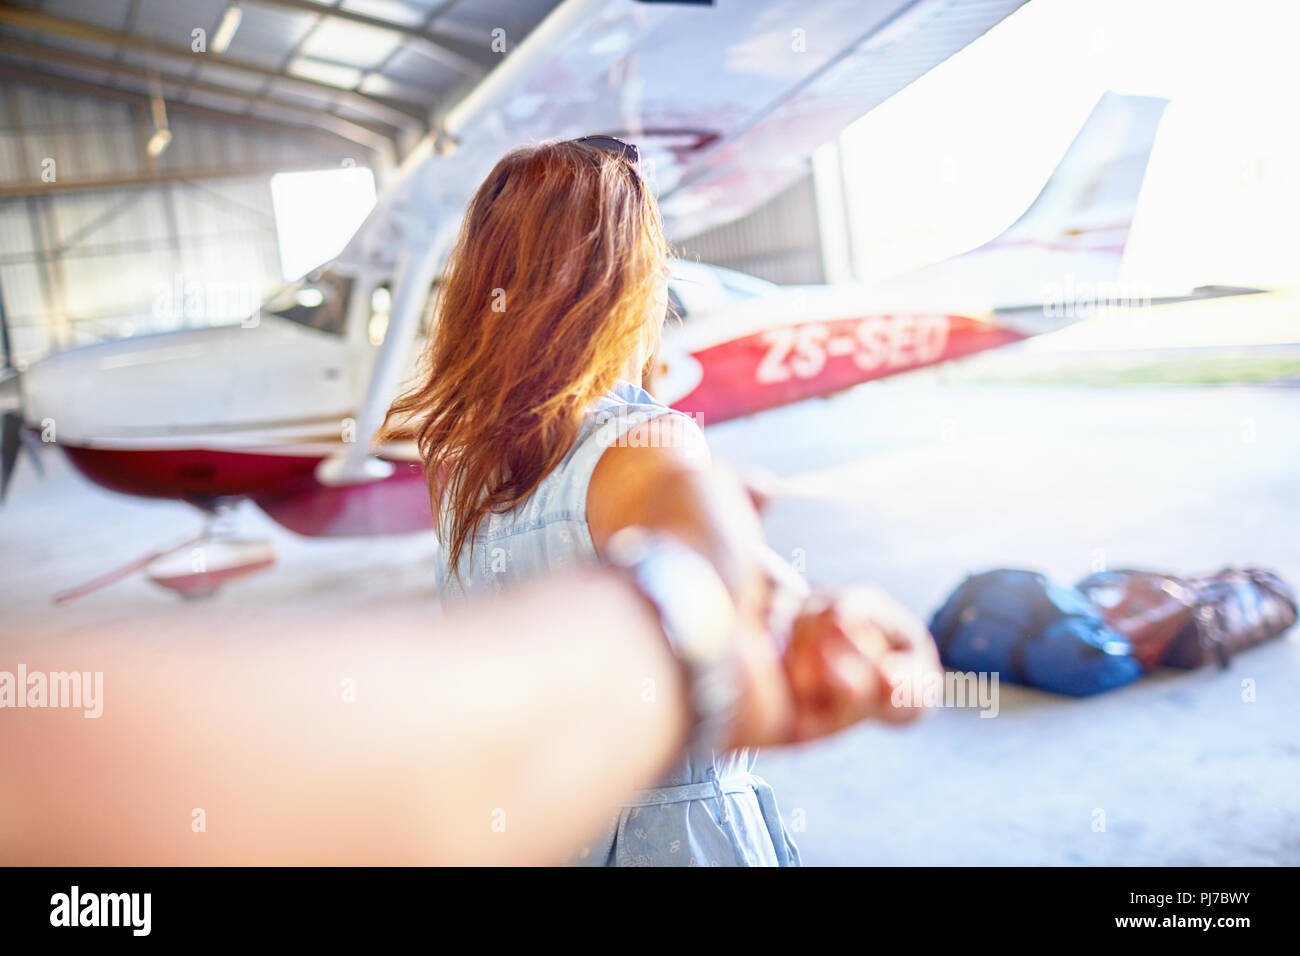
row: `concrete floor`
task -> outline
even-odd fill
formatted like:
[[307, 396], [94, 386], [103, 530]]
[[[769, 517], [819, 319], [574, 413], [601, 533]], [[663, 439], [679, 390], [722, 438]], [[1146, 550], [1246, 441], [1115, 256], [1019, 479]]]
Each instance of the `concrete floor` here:
[[[1085, 575], [1099, 556], [1111, 567], [1144, 566], [1196, 572], [1244, 561], [1273, 567], [1300, 585], [1300, 390], [1152, 387], [1116, 389], [938, 387], [900, 383], [865, 387], [825, 403], [792, 408], [711, 430], [715, 456], [773, 469], [789, 493], [766, 516], [772, 545], [787, 554], [803, 548], [809, 578], [834, 583], [877, 581], [927, 618], [966, 573], [1001, 566], [1035, 568], [1067, 584]], [[1075, 700], [1003, 685], [999, 717], [982, 720], [974, 710], [945, 710], [918, 727], [898, 731], [866, 726], [803, 752], [767, 752], [757, 770], [773, 783], [787, 820], [800, 808], [808, 828], [799, 838], [809, 864], [1300, 864], [1300, 647], [1294, 630], [1288, 637], [1240, 656], [1229, 670], [1164, 674], [1098, 698]], [[1256, 702], [1242, 702], [1242, 680], [1255, 681]], [[1105, 832], [1092, 829], [1098, 808], [1105, 812]]]
[[[784, 493], [765, 518], [774, 548], [805, 563], [809, 579], [830, 584], [878, 582], [926, 618], [966, 573], [998, 566], [1034, 567], [1068, 584], [1089, 571], [1095, 561], [1203, 572], [1234, 561], [1263, 564], [1300, 584], [1300, 390], [1281, 388], [995, 388], [902, 381], [878, 384], [708, 430], [716, 458], [775, 473]], [[757, 769], [773, 783], [809, 864], [1300, 864], [1300, 639], [1293, 635], [1240, 656], [1229, 670], [1162, 675], [1102, 697], [1076, 701], [1003, 685], [999, 717], [982, 720], [974, 710], [944, 710], [920, 726], [899, 731], [867, 726], [805, 749], [765, 752]], [[185, 506], [118, 497], [85, 484], [57, 454], [45, 454], [46, 479], [22, 466], [0, 520], [0, 626], [6, 634], [74, 634], [108, 621], [133, 621], [143, 634], [175, 611], [177, 600], [137, 576], [65, 607], [51, 607], [49, 595], [196, 530], [198, 520]], [[280, 613], [326, 613], [337, 607], [380, 609], [430, 599], [431, 536], [329, 542], [295, 539], [248, 505], [240, 511], [243, 531], [274, 538], [281, 558], [278, 569], [231, 586], [193, 613], [246, 614], [273, 603]], [[1242, 701], [1242, 681], [1254, 681], [1256, 701]]]

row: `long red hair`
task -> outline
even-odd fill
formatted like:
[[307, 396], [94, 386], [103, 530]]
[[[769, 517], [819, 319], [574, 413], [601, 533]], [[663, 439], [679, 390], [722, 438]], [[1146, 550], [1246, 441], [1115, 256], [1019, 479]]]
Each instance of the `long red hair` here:
[[653, 351], [662, 317], [654, 314], [666, 268], [666, 249], [657, 205], [636, 171], [624, 159], [575, 141], [559, 141], [516, 149], [500, 160], [473, 197], [437, 291], [432, 322], [416, 385], [393, 404], [388, 418], [415, 429], [437, 527], [452, 570], [459, 570], [459, 557], [488, 513], [506, 511], [524, 501], [559, 463], [575, 440], [584, 412], [613, 385], [632, 356], [646, 344]]

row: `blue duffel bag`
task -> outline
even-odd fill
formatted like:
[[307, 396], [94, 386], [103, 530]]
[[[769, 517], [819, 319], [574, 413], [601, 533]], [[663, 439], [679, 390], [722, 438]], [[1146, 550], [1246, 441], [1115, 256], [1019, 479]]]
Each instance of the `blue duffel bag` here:
[[1099, 610], [1077, 590], [1056, 585], [1037, 572], [1002, 568], [967, 577], [929, 622], [945, 666], [958, 671], [997, 672], [1000, 679], [1070, 696], [1087, 696], [1128, 684], [1143, 674], [1126, 638], [1106, 625]]

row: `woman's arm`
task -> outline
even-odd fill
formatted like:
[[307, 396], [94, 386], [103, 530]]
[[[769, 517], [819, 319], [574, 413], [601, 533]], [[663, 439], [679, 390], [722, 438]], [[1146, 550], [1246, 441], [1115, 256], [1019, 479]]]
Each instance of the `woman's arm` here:
[[712, 469], [706, 444], [697, 427], [662, 428], [652, 420], [629, 431], [624, 441], [605, 450], [596, 466], [588, 486], [587, 521], [598, 554], [616, 531], [633, 524], [670, 533], [705, 556], [713, 564], [738, 602], [762, 600], [765, 580], [756, 554], [764, 539], [756, 513], [737, 482]]
[[616, 531], [632, 524], [670, 533], [709, 559], [733, 594], [742, 628], [737, 640], [740, 680], [746, 698], [759, 704], [737, 718], [737, 739], [775, 744], [824, 736], [868, 717], [900, 724], [916, 718], [922, 709], [906, 684], [923, 679], [938, 668], [938, 656], [925, 626], [881, 591], [861, 589], [810, 597], [795, 620], [785, 648], [766, 632], [770, 582], [760, 556], [766, 544], [750, 496], [733, 477], [712, 471], [702, 435], [694, 428], [658, 429], [651, 422], [629, 432], [629, 439], [606, 450], [593, 471], [587, 498], [588, 525], [598, 553]]
[[766, 633], [768, 582], [758, 555], [764, 546], [762, 530], [752, 504], [738, 481], [711, 467], [707, 448], [697, 428], [664, 428], [651, 421], [629, 431], [626, 440], [607, 449], [598, 461], [588, 486], [587, 523], [597, 551], [600, 555], [615, 532], [632, 525], [670, 534], [709, 560], [731, 593], [737, 612], [737, 671], [742, 697], [757, 702], [755, 706], [742, 708], [736, 719], [733, 745], [782, 743], [792, 739], [795, 716], [787, 679], [783, 673], [779, 651]]

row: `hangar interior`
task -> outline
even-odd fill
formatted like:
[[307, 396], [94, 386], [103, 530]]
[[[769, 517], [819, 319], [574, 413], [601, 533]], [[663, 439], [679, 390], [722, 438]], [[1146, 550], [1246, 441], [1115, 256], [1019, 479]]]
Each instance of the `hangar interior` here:
[[[15, 0], [0, 3], [0, 292], [6, 365], [20, 370], [86, 345], [209, 326], [237, 326], [269, 296], [331, 257], [429, 133], [562, 3], [540, 0]], [[878, 582], [924, 618], [973, 569], [1030, 566], [1068, 583], [1100, 565], [1208, 570], [1228, 564], [1268, 565], [1298, 582], [1296, 465], [1300, 282], [1226, 271], [1196, 279], [1207, 288], [1174, 317], [1106, 315], [1061, 339], [1010, 343], [1008, 356], [923, 364], [895, 380], [830, 386], [821, 394], [721, 421], [707, 432], [715, 458], [769, 476], [777, 493], [763, 520], [774, 550], [823, 583]], [[795, 820], [806, 862], [817, 864], [1294, 864], [1300, 861], [1300, 807], [1290, 798], [1300, 759], [1293, 731], [1300, 722], [1300, 659], [1294, 634], [1244, 655], [1231, 669], [1164, 674], [1083, 703], [1007, 685], [997, 721], [957, 709], [901, 733], [865, 725], [820, 746], [765, 752], [760, 765]], [[150, 639], [177, 606], [230, 621], [272, 612], [298, 633], [342, 610], [371, 614], [430, 601], [433, 535], [309, 538], [291, 532], [264, 502], [243, 501], [218, 515], [275, 544], [277, 566], [191, 604], [162, 591], [130, 562], [165, 546], [189, 563], [188, 541], [201, 520], [187, 502], [121, 495], [83, 480], [77, 466], [37, 442], [20, 456], [0, 519], [6, 630], [82, 635], [107, 622], [132, 622]], [[833, 139], [743, 218], [669, 238], [680, 257], [797, 289], [859, 280], [850, 227], [825, 212], [844, 197], [843, 144]], [[1095, 97], [1062, 111], [1060, 142], [997, 228], [1013, 223], [1041, 188]], [[1300, 196], [1278, 164], [1261, 174], [1268, 202]], [[351, 205], [327, 237], [314, 214], [346, 197]], [[916, 356], [926, 339], [921, 325], [901, 333], [893, 351]], [[95, 593], [55, 606], [50, 596], [84, 580]], [[1206, 334], [1173, 357], [1163, 336], [1194, 336]], [[988, 334], [988, 309], [970, 323], [974, 334]], [[994, 153], [996, 142], [953, 151]], [[1259, 690], [1246, 704], [1243, 681]]]
[[[270, 181], [274, 174], [345, 167], [369, 168], [381, 182], [428, 129], [432, 117], [451, 106], [501, 58], [481, 39], [500, 29], [508, 45], [524, 37], [556, 4], [550, 0], [404, 0], [400, 2], [323, 4], [306, 0], [267, 0], [231, 5], [219, 0], [108, 0], [92, 4], [41, 0], [0, 6], [0, 71], [6, 90], [0, 106], [0, 286], [15, 362], [28, 363], [50, 352], [113, 337], [239, 320], [292, 276], [283, 274]], [[781, 282], [818, 282], [823, 276], [810, 175], [745, 220], [674, 240], [679, 253]], [[185, 306], [176, 282], [203, 282], [213, 295]], [[239, 13], [234, 33], [217, 49], [231, 9]]]
[[[477, 40], [483, 23], [523, 36], [553, 3], [392, 3], [384, 7], [389, 17], [308, 2], [225, 3], [128, 0], [92, 3], [54, 1], [0, 7], [0, 69], [3, 73], [3, 257], [0, 276], [16, 359], [27, 362], [51, 351], [114, 336], [166, 330], [190, 322], [233, 322], [250, 294], [258, 302], [284, 283], [269, 182], [274, 173], [356, 166], [382, 173], [393, 166], [426, 129], [431, 111], [450, 102], [494, 65], [494, 55]], [[176, 276], [251, 290], [226, 308], [178, 310], [169, 306]], [[222, 37], [231, 12], [237, 17], [233, 35]]]

